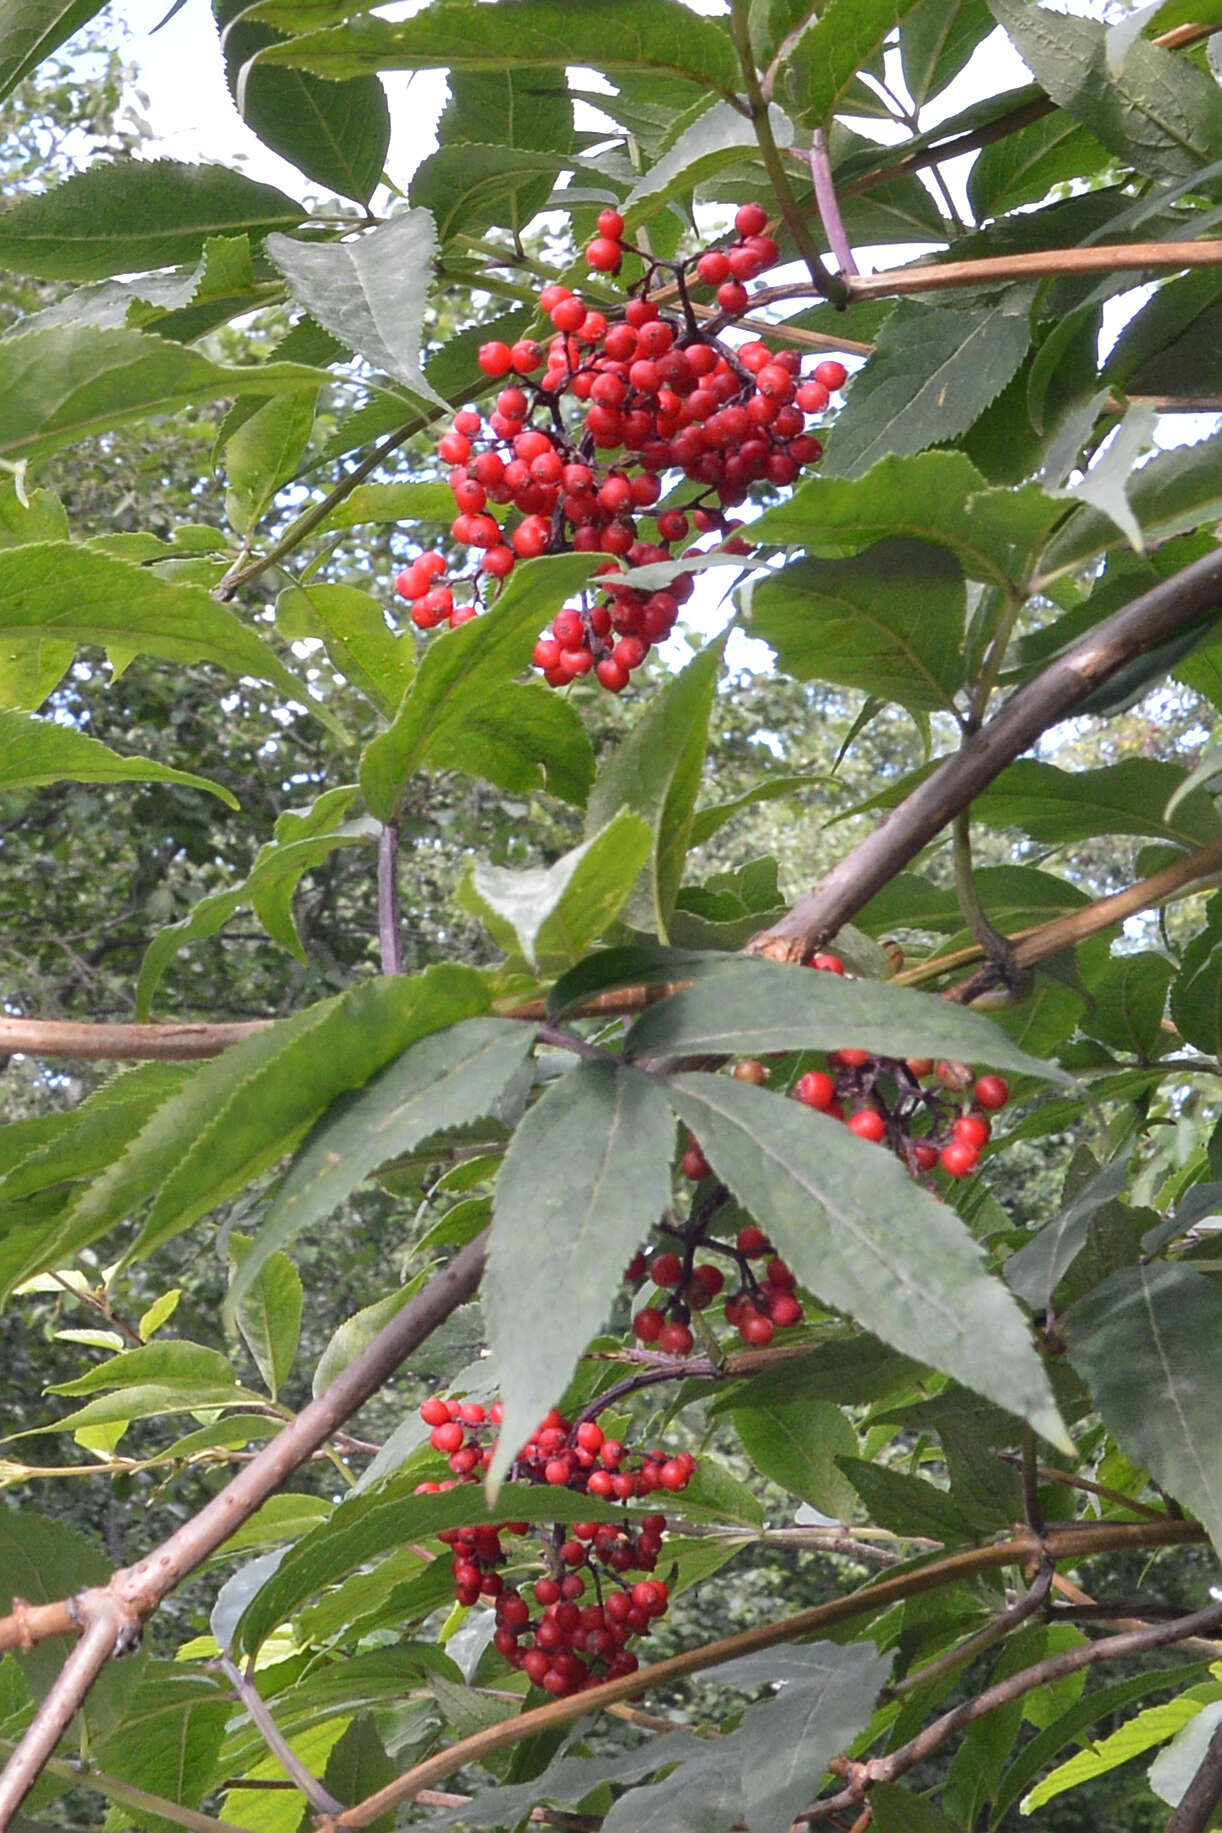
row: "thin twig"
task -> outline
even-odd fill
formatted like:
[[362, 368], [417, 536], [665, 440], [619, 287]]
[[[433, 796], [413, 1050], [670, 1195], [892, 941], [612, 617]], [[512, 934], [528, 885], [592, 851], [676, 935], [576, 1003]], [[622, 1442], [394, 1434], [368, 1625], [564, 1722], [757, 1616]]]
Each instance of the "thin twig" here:
[[1167, 1824], [1166, 1833], [1204, 1833], [1212, 1821], [1215, 1808], [1222, 1797], [1222, 1722], [1215, 1729], [1201, 1763]]
[[1050, 1563], [1044, 1561], [1031, 1588], [1020, 1599], [948, 1652], [883, 1691], [882, 1701], [901, 1698], [962, 1667], [1006, 1637], [1045, 1606], [1054, 1577], [1054, 1569]]
[[830, 247], [837, 260], [841, 273], [848, 277], [857, 277], [860, 273], [844, 227], [831, 170], [826, 137], [820, 127], [814, 131], [809, 159], [816, 203]]
[[1003, 1543], [960, 1551], [886, 1578], [777, 1622], [760, 1625], [656, 1663], [635, 1673], [588, 1689], [484, 1729], [431, 1756], [333, 1820], [320, 1821], [315, 1833], [367, 1827], [385, 1813], [464, 1766], [539, 1733], [546, 1733], [621, 1700], [717, 1666], [748, 1653], [757, 1652], [884, 1609], [900, 1599], [915, 1596], [970, 1575], [1044, 1559], [1070, 1561], [1127, 1547], [1199, 1544], [1205, 1540], [1204, 1530], [1192, 1522], [1171, 1520], [1161, 1523], [1100, 1524], [1096, 1527], [1051, 1528], [1041, 1542], [1025, 1531]]
[[398, 876], [399, 825], [396, 819], [383, 824], [379, 833], [377, 882], [378, 924], [382, 974], [389, 976], [401, 975], [403, 964]]
[[132, 1623], [116, 1600], [97, 1612], [76, 1645], [0, 1774], [0, 1833], [9, 1826], [102, 1669], [120, 1649], [131, 1645]]
[[905, 799], [870, 836], [851, 851], [780, 921], [751, 940], [747, 951], [796, 964], [832, 936], [1044, 732], [1057, 724], [1129, 662], [1197, 623], [1222, 600], [1222, 550], [1205, 556], [1143, 594], [1092, 631], [1016, 692], [1003, 707]]
[[342, 1805], [299, 1759], [278, 1727], [268, 1707], [251, 1678], [243, 1673], [227, 1653], [222, 1653], [216, 1665], [229, 1681], [236, 1697], [255, 1725], [268, 1749], [280, 1764], [288, 1777], [317, 1813], [333, 1814], [342, 1810]]
[[1106, 1661], [1125, 1659], [1176, 1643], [1222, 1625], [1222, 1604], [1216, 1603], [1176, 1622], [1145, 1627], [1057, 1654], [999, 1682], [933, 1721], [908, 1743], [887, 1756], [862, 1763], [845, 1763], [842, 1769], [853, 1776], [849, 1788], [817, 1804], [804, 1816], [811, 1824], [859, 1803], [876, 1783], [894, 1781], [926, 1759], [949, 1738], [978, 1719], [1040, 1687], [1049, 1686], [1071, 1674]]

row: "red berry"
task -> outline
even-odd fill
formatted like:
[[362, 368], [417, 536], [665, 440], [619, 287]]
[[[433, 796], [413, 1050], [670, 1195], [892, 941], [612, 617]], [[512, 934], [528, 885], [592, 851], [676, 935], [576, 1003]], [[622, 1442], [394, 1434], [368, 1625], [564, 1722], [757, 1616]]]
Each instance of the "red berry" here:
[[666, 1353], [680, 1358], [690, 1354], [694, 1344], [693, 1334], [687, 1325], [673, 1320], [665, 1325], [658, 1338], [658, 1348]]
[[599, 235], [615, 241], [621, 240], [625, 230], [625, 222], [619, 211], [608, 207], [600, 212], [597, 219], [597, 227]]
[[682, 1263], [677, 1255], [670, 1253], [663, 1253], [656, 1256], [650, 1265], [649, 1271], [655, 1285], [665, 1288], [677, 1287], [682, 1275]]
[[439, 1397], [434, 1396], [427, 1400], [420, 1408], [421, 1419], [432, 1428], [448, 1422], [451, 1416], [450, 1403]]
[[753, 1258], [769, 1250], [768, 1236], [756, 1226], [750, 1225], [739, 1230], [736, 1239], [736, 1245], [740, 1253]]
[[588, 245], [585, 252], [587, 264], [597, 272], [616, 273], [622, 265], [623, 251], [620, 242], [600, 235]]
[[999, 1110], [1007, 1104], [1010, 1093], [1008, 1083], [1000, 1076], [989, 1074], [979, 1079], [975, 1084], [974, 1095], [976, 1103], [987, 1110], [994, 1111]]
[[730, 262], [724, 252], [717, 250], [711, 250], [701, 255], [697, 263], [697, 273], [700, 280], [709, 285], [719, 286], [729, 279], [731, 274]]
[[740, 206], [735, 215], [735, 228], [740, 237], [745, 237], [761, 235], [766, 227], [768, 220], [768, 214], [758, 202], [752, 202]]
[[841, 389], [847, 379], [848, 371], [839, 360], [829, 359], [819, 363], [813, 373], [814, 379], [830, 391], [834, 392]]
[[873, 1109], [863, 1109], [849, 1118], [848, 1126], [858, 1137], [874, 1143], [880, 1142], [885, 1138], [886, 1126], [883, 1116]]
[[843, 962], [837, 955], [825, 953], [817, 953], [811, 957], [809, 964], [812, 969], [829, 972], [843, 976], [846, 970]]
[[952, 1177], [959, 1178], [969, 1175], [975, 1168], [979, 1156], [976, 1148], [966, 1143], [953, 1141], [939, 1152], [939, 1161], [943, 1169]]
[[809, 1071], [800, 1078], [794, 1089], [795, 1098], [804, 1104], [818, 1111], [826, 1112], [834, 1104], [836, 1092], [834, 1080], [826, 1074], [818, 1071]]
[[772, 1320], [753, 1310], [748, 1315], [744, 1316], [738, 1327], [741, 1337], [750, 1345], [756, 1347], [765, 1347], [771, 1342], [776, 1330]]
[[991, 1135], [991, 1123], [983, 1116], [970, 1114], [959, 1117], [954, 1123], [951, 1130], [953, 1141], [970, 1145], [978, 1151], [987, 1143]]
[[457, 1420], [450, 1420], [435, 1427], [430, 1435], [430, 1441], [434, 1449], [446, 1453], [456, 1452], [462, 1447], [465, 1437], [464, 1427]]
[[[633, 1321], [633, 1331], [638, 1340], [644, 1343], [656, 1343], [665, 1327], [665, 1319], [662, 1312], [653, 1307], [646, 1307], [637, 1313]], [[604, 1462], [607, 1457], [607, 1447], [603, 1446]]]
[[482, 345], [478, 352], [477, 359], [479, 366], [488, 377], [498, 378], [507, 374], [513, 365], [513, 359], [509, 346], [500, 341], [491, 341]]
[[684, 1176], [692, 1181], [697, 1182], [709, 1175], [711, 1169], [700, 1147], [692, 1144], [684, 1154], [681, 1167]]
[[732, 316], [739, 316], [748, 309], [749, 297], [746, 287], [739, 281], [729, 280], [718, 288], [716, 296], [718, 304], [723, 311]]

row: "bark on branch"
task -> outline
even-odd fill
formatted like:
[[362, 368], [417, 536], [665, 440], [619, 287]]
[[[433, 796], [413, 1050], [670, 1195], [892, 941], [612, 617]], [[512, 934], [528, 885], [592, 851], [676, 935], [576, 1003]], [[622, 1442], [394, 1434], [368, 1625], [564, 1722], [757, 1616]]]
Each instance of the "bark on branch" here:
[[1222, 602], [1222, 553], [1219, 549], [1146, 592], [1097, 627], [1012, 696], [1001, 710], [908, 796], [867, 839], [846, 856], [780, 922], [752, 939], [747, 951], [794, 964], [827, 941], [1044, 732], [1059, 723], [1131, 661], [1189, 627]]

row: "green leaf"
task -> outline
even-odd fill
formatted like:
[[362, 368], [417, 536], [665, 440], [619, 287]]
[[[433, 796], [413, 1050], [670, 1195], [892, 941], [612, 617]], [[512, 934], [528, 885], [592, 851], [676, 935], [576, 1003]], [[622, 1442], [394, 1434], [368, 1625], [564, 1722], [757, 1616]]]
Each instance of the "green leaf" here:
[[1128, 1157], [1122, 1154], [1088, 1179], [1056, 1217], [1038, 1230], [1033, 1237], [1005, 1263], [1005, 1277], [1012, 1290], [1035, 1311], [1047, 1310], [1063, 1276], [1086, 1245], [1090, 1226], [1097, 1212], [1120, 1197], [1128, 1185]]
[[1185, 1693], [1176, 1698], [1145, 1709], [1109, 1735], [1091, 1744], [1047, 1775], [1023, 1797], [1022, 1811], [1029, 1814], [1059, 1795], [1108, 1773], [1173, 1737], [1202, 1713], [1202, 1701], [1191, 1693]]
[[226, 80], [243, 117], [259, 138], [318, 184], [367, 206], [380, 180], [390, 140], [390, 117], [385, 91], [375, 76], [360, 76], [352, 82], [321, 81], [298, 71], [249, 66], [258, 51], [280, 44], [279, 35], [245, 16], [246, 0], [213, 0], [213, 12], [222, 33]]
[[[359, 526], [366, 523], [434, 523], [447, 528], [453, 518], [454, 504], [452, 492], [446, 483], [412, 483], [360, 484], [346, 496], [318, 527], [317, 534]], [[404, 407], [396, 409], [401, 418], [405, 418]], [[487, 512], [492, 513], [496, 505], [489, 505]]]
[[[86, 1587], [108, 1583], [108, 1561], [102, 1549], [66, 1521], [45, 1516], [28, 1506], [0, 1509], [0, 1604], [7, 1615], [17, 1597], [35, 1604], [73, 1597]], [[34, 1698], [41, 1699], [56, 1679], [64, 1659], [62, 1643], [56, 1638], [39, 1643], [17, 1657]]]
[[951, 552], [969, 577], [1009, 590], [1023, 590], [1033, 556], [1066, 513], [1065, 503], [1033, 484], [1018, 490], [990, 488], [963, 452], [941, 450], [881, 459], [861, 478], [813, 477], [752, 524], [754, 540], [802, 545], [808, 553], [828, 556], [858, 552], [890, 536], [906, 536], [922, 543], [935, 542]]
[[[576, 554], [548, 557], [519, 565], [494, 605], [479, 618], [433, 639], [425, 652], [414, 683], [390, 728], [372, 741], [362, 759], [361, 782], [370, 810], [382, 820], [393, 820], [409, 778], [425, 765], [468, 770], [514, 792], [542, 787], [545, 777], [552, 792], [580, 801], [593, 768], [589, 742], [575, 712], [547, 689], [514, 685], [511, 678], [528, 666], [540, 627], [590, 575], [591, 557]], [[541, 694], [551, 710], [543, 716], [537, 711]]]
[[[40, 636], [117, 649], [126, 657], [138, 652], [176, 663], [214, 662], [236, 676], [247, 675], [273, 683], [296, 699], [306, 694], [302, 685], [265, 642], [200, 586], [170, 583], [153, 571], [73, 542], [47, 542], [0, 550], [0, 635]], [[113, 755], [98, 743], [94, 748], [100, 764]], [[195, 783], [225, 797], [225, 792], [197, 778]], [[89, 741], [82, 738], [81, 758]], [[114, 767], [111, 776], [127, 774]]]
[[0, 787], [7, 791], [40, 786], [59, 781], [95, 782], [140, 781], [172, 782], [207, 791], [235, 810], [240, 805], [228, 789], [210, 780], [145, 759], [123, 757], [99, 741], [74, 728], [19, 711], [0, 709]]
[[1086, 1382], [1102, 1419], [1122, 1450], [1168, 1492], [1197, 1515], [1217, 1548], [1222, 1542], [1222, 1445], [1214, 1428], [1217, 1395], [1222, 1377], [1222, 1294], [1210, 1276], [1187, 1265], [1156, 1263], [1123, 1269], [1066, 1312], [1063, 1323], [1071, 1364]]
[[665, 943], [689, 845], [696, 799], [702, 778], [708, 728], [724, 641], [717, 638], [653, 696], [632, 730], [607, 757], [590, 792], [586, 823], [587, 833], [598, 833], [622, 809], [631, 809], [648, 821], [653, 837], [650, 859], [624, 911], [624, 921]]
[[104, 0], [10, 0], [0, 20], [0, 97], [7, 96], [20, 82], [61, 44], [103, 9]]
[[1201, 789], [1183, 798], [1170, 820], [1165, 815], [1167, 804], [1187, 774], [1179, 765], [1131, 756], [1117, 764], [1074, 773], [1035, 759], [1020, 759], [1005, 771], [972, 804], [972, 817], [994, 828], [1012, 828], [1045, 845], [1058, 846], [1097, 835], [1132, 834], [1171, 841], [1181, 847], [1196, 848], [1217, 837], [1222, 830], [1211, 798]]
[[1161, 1022], [1166, 1008], [1167, 989], [1176, 972], [1172, 963], [1165, 955], [1145, 951], [1113, 958], [1102, 980], [1091, 985], [1093, 1004], [1080, 1022], [1082, 1029], [1120, 1053], [1146, 1059], [1157, 1056], [1167, 1041]]
[[1049, 115], [993, 142], [982, 150], [973, 164], [967, 180], [968, 199], [978, 219], [1000, 218], [1025, 205], [1042, 201], [1057, 185], [1089, 176], [1109, 164], [1108, 150], [1082, 125], [1057, 110]]
[[474, 861], [459, 892], [459, 902], [480, 920], [505, 954], [519, 955], [546, 978], [577, 964], [617, 917], [651, 851], [651, 830], [641, 817], [625, 810], [600, 832], [563, 855], [551, 866], [514, 870]]
[[911, 10], [916, 0], [828, 0], [816, 19], [794, 44], [786, 68], [786, 86], [801, 119], [824, 126], [864, 65], [868, 65], [898, 22]]
[[1141, 393], [1182, 395], [1214, 391], [1222, 380], [1218, 334], [1222, 316], [1222, 280], [1215, 269], [1196, 270], [1157, 286], [1148, 302], [1125, 327], [1112, 350], [1103, 371], [1103, 379], [1118, 388]]
[[254, 1652], [278, 1625], [340, 1578], [384, 1554], [431, 1539], [447, 1528], [510, 1520], [532, 1522], [625, 1521], [632, 1518], [626, 1510], [571, 1491], [521, 1484], [504, 1486], [494, 1510], [489, 1508], [481, 1484], [457, 1485], [445, 1494], [417, 1494], [418, 1470], [412, 1469], [380, 1486], [346, 1497], [343, 1506], [289, 1549], [280, 1564], [246, 1608], [234, 1641], [246, 1652]]
[[840, 1457], [836, 1462], [863, 1502], [870, 1522], [886, 1527], [897, 1534], [932, 1538], [951, 1545], [974, 1537], [974, 1525], [959, 1509], [951, 1495], [922, 1478], [879, 1463], [871, 1463], [855, 1457]]
[[728, 1077], [689, 1073], [667, 1078], [670, 1098], [722, 1181], [768, 1232], [803, 1285], [827, 1304], [851, 1315], [883, 1340], [1030, 1421], [1049, 1440], [1065, 1448], [1068, 1442], [1023, 1317], [1002, 1285], [985, 1272], [978, 1246], [953, 1212], [922, 1190], [893, 1156], [858, 1139], [835, 1121]]
[[[170, 1662], [149, 1662], [125, 1705], [122, 1723], [90, 1755], [101, 1771], [129, 1785], [191, 1810], [200, 1807], [211, 1786], [232, 1703], [218, 1678], [197, 1670], [187, 1671]], [[179, 1822], [144, 1811], [137, 1822], [148, 1833], [173, 1833]]]
[[72, 1380], [50, 1385], [47, 1391], [74, 1397], [158, 1382], [195, 1383], [224, 1388], [237, 1388], [237, 1374], [230, 1360], [219, 1351], [187, 1339], [163, 1339], [159, 1342], [147, 1344], [114, 1356]]
[[[628, 235], [672, 200], [684, 198], [728, 168], [741, 163], [750, 155], [758, 156], [758, 141], [753, 127], [741, 110], [726, 100], [715, 101], [685, 129], [632, 188], [622, 207]], [[769, 119], [777, 145], [787, 148], [793, 141], [793, 125], [780, 109], [770, 104]]]
[[[1141, 529], [1148, 549], [1222, 517], [1222, 475], [1219, 468], [1222, 433], [1196, 443], [1156, 454], [1138, 470], [1128, 491], [1128, 504]], [[1128, 537], [1094, 507], [1084, 508], [1074, 514], [1055, 535], [1041, 558], [1037, 590], [1067, 573], [1074, 573], [1100, 555], [1125, 545]]]
[[267, 255], [287, 280], [294, 300], [315, 320], [356, 353], [437, 407], [447, 405], [424, 375], [420, 360], [422, 327], [436, 245], [436, 232], [431, 215], [426, 210], [410, 209], [343, 243], [305, 242], [278, 234], [267, 237]]
[[1052, 100], [1096, 135], [1119, 159], [1149, 177], [1167, 180], [1190, 178], [1222, 156], [1222, 100], [1214, 83], [1188, 60], [1141, 38], [1132, 43], [1118, 68], [1109, 65], [1106, 26], [1100, 21], [1075, 17], [1018, 0], [988, 0], [992, 12]]
[[317, 1364], [313, 1378], [312, 1391], [315, 1397], [321, 1395], [331, 1383], [368, 1345], [380, 1331], [416, 1293], [420, 1282], [414, 1279], [410, 1284], [365, 1307], [344, 1321], [331, 1336]]
[[[638, 1072], [603, 1061], [585, 1061], [555, 1082], [518, 1125], [498, 1178], [482, 1300], [505, 1409], [498, 1450], [488, 1475], [494, 1487], [546, 1411], [558, 1402], [581, 1353], [605, 1323], [626, 1263], [669, 1202], [675, 1126], [663, 1090]], [[524, 1302], [548, 1322], [546, 1331], [528, 1332], [522, 1329]]]
[[397, 23], [366, 14], [336, 29], [310, 32], [262, 53], [256, 66], [285, 64], [337, 80], [379, 70], [440, 68], [505, 70], [517, 67], [585, 65], [601, 71], [649, 71], [681, 78], [728, 97], [736, 93], [740, 77], [730, 38], [718, 22], [695, 15], [677, 0], [617, 0], [614, 32], [608, 32], [605, 19], [587, 7], [572, 8], [560, 0], [518, 0], [512, 33], [473, 32], [467, 0], [439, 0], [417, 16]]
[[693, 849], [703, 845], [737, 814], [747, 807], [784, 798], [811, 787], [811, 776], [766, 776], [741, 793], [723, 802], [707, 805], [694, 811], [689, 837], [689, 846]]
[[[235, 1320], [274, 1401], [293, 1367], [299, 1343], [305, 1290], [299, 1272], [285, 1254], [267, 1254], [257, 1272], [248, 1279], [242, 1301], [234, 1307]], [[235, 1271], [245, 1265], [252, 1247], [251, 1237], [231, 1231], [226, 1242]]]
[[546, 204], [563, 160], [559, 153], [502, 146], [484, 142], [474, 144], [462, 142], [440, 148], [421, 163], [413, 176], [409, 199], [414, 207], [427, 212], [435, 223], [438, 241], [445, 246], [453, 237], [474, 236], [491, 225], [523, 228]]
[[260, 237], [272, 229], [300, 223], [307, 213], [302, 206], [275, 188], [257, 182], [227, 165], [188, 165], [173, 161], [126, 158], [95, 163], [46, 191], [20, 197], [0, 213], [0, 265], [13, 271], [49, 279], [88, 281], [135, 270], [194, 263], [201, 257], [208, 237], [246, 233]]
[[930, 97], [938, 94], [962, 71], [978, 45], [994, 26], [985, 0], [919, 0], [906, 15], [900, 40], [901, 59], [907, 91], [919, 111]]
[[1184, 1040], [1199, 1049], [1212, 1053], [1222, 1046], [1222, 946], [1209, 930], [1192, 939], [1185, 952], [1180, 971], [1172, 985], [1170, 1006], [1172, 1019]]
[[1048, 1063], [1020, 1051], [986, 1018], [922, 992], [867, 980], [855, 980], [753, 958], [739, 958], [720, 964], [715, 971], [655, 1004], [634, 1023], [625, 1045], [628, 1056], [639, 1058], [716, 1054], [722, 1056], [843, 1047], [846, 1041], [884, 1057], [942, 1056], [1065, 1082], [1070, 1079]]
[[239, 534], [248, 534], [272, 502], [278, 490], [295, 475], [313, 429], [318, 390], [317, 385], [275, 397], [258, 405], [224, 443], [225, 467], [229, 483], [226, 504], [230, 520]]
[[325, 861], [337, 848], [372, 844], [376, 837], [376, 825], [367, 818], [345, 823], [339, 819], [356, 792], [349, 787], [326, 791], [315, 806], [319, 813], [315, 822], [290, 813], [280, 817], [274, 838], [260, 849], [248, 878], [234, 887], [202, 897], [182, 920], [158, 932], [145, 954], [137, 986], [137, 1011], [143, 1019], [148, 1015], [153, 995], [171, 961], [184, 945], [216, 934], [237, 910], [251, 905], [275, 939], [302, 960], [307, 958], [292, 916], [291, 900], [304, 874]]
[[828, 443], [823, 473], [843, 477], [859, 477], [885, 455], [912, 453], [955, 439], [969, 428], [1017, 373], [1030, 345], [1028, 314], [1032, 296], [1030, 287], [1009, 287], [993, 305], [947, 307], [916, 300], [903, 300], [884, 322], [871, 356], [855, 377]]
[[750, 1399], [732, 1409], [731, 1419], [754, 1470], [835, 1520], [848, 1520], [854, 1511], [855, 1492], [838, 1467], [841, 1458], [852, 1459], [857, 1451], [857, 1435], [845, 1415], [833, 1403], [802, 1398], [792, 1403], [757, 1404]]
[[121, 425], [238, 393], [276, 394], [317, 384], [328, 375], [291, 362], [226, 368], [160, 337], [129, 331], [67, 326], [29, 333], [0, 342], [0, 394], [6, 405], [0, 440], [0, 457], [32, 459]]
[[268, 1027], [198, 1068], [178, 1093], [167, 1099], [115, 1164], [84, 1189], [38, 1246], [19, 1278], [58, 1264], [152, 1199], [152, 1209], [127, 1257], [139, 1257], [183, 1229], [284, 1155], [338, 1096], [361, 1086], [381, 1067], [426, 1033], [487, 1008], [485, 979], [472, 969], [442, 963], [418, 976], [371, 981]]
[[[323, 1781], [328, 1792], [342, 1802], [359, 1802], [376, 1793], [394, 1778], [396, 1769], [383, 1744], [370, 1713], [364, 1712], [352, 1721], [329, 1755]], [[372, 1833], [386, 1833], [396, 1820], [392, 1810], [367, 1823]], [[443, 1684], [438, 1677], [437, 1685]]]
[[758, 583], [751, 597], [750, 630], [773, 647], [782, 670], [800, 680], [817, 679], [867, 691], [916, 711], [953, 710], [955, 694], [963, 684], [965, 592], [959, 562], [942, 548], [902, 537], [884, 541], [849, 559], [801, 559]]
[[332, 665], [388, 719], [392, 719], [415, 674], [415, 654], [410, 639], [397, 636], [388, 625], [383, 605], [377, 598], [353, 586], [314, 584], [289, 587], [279, 595], [276, 606], [277, 628], [291, 641], [309, 637], [321, 638]]
[[1151, 1789], [1165, 1802], [1177, 1807], [1207, 1757], [1213, 1738], [1222, 1719], [1222, 1700], [1216, 1699], [1204, 1707], [1176, 1734], [1168, 1747], [1152, 1763], [1147, 1773]]
[[714, 1672], [714, 1680], [733, 1686], [769, 1689], [772, 1696], [748, 1708], [736, 1730], [716, 1740], [688, 1740], [685, 1760], [662, 1782], [621, 1796], [603, 1822], [605, 1833], [717, 1833], [736, 1824], [762, 1830], [787, 1827], [816, 1793], [829, 1761], [852, 1742], [867, 1722], [891, 1664], [870, 1645], [846, 1647], [817, 1642], [810, 1645], [782, 1645], [768, 1654], [741, 1658]]
[[295, 1159], [231, 1288], [229, 1305], [239, 1305], [249, 1282], [268, 1257], [333, 1210], [379, 1166], [410, 1150], [432, 1134], [477, 1119], [491, 1110], [534, 1042], [532, 1027], [509, 1020], [471, 1018], [420, 1037], [336, 1113], [328, 1113]]

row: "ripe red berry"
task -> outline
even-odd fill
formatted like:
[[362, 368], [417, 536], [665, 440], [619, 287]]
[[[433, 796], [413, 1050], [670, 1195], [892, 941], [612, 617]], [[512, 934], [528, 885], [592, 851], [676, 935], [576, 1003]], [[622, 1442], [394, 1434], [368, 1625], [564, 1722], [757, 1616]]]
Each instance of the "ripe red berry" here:
[[871, 1142], [878, 1143], [885, 1138], [886, 1124], [881, 1114], [873, 1109], [863, 1109], [849, 1118], [848, 1126], [857, 1136]]
[[829, 359], [819, 363], [813, 373], [814, 379], [830, 391], [835, 392], [844, 386], [848, 373], [844, 365], [836, 359]]
[[770, 1250], [767, 1235], [760, 1229], [752, 1224], [737, 1231], [736, 1244], [739, 1252], [749, 1257], [754, 1257]]
[[622, 240], [625, 230], [625, 222], [620, 212], [612, 208], [607, 208], [600, 212], [597, 219], [597, 228], [600, 236], [617, 241]]
[[683, 1175], [696, 1183], [710, 1174], [711, 1168], [701, 1148], [693, 1143], [684, 1154], [682, 1164]]
[[694, 1342], [693, 1334], [686, 1324], [672, 1320], [665, 1325], [658, 1338], [658, 1347], [665, 1353], [679, 1357], [690, 1355]]
[[980, 1078], [975, 1084], [974, 1097], [977, 1103], [987, 1110], [994, 1111], [999, 1110], [1007, 1104], [1010, 1092], [1008, 1083], [1000, 1076], [990, 1074]]
[[797, 1100], [817, 1111], [827, 1112], [836, 1099], [835, 1084], [830, 1076], [820, 1071], [811, 1071], [804, 1074], [795, 1086], [794, 1095]]
[[462, 1447], [465, 1437], [463, 1425], [454, 1419], [438, 1425], [430, 1433], [430, 1442], [434, 1449], [448, 1454], [456, 1452]]
[[959, 1178], [969, 1175], [978, 1162], [978, 1153], [975, 1147], [963, 1142], [952, 1142], [943, 1148], [939, 1154], [939, 1161], [943, 1169], [952, 1177]]
[[989, 1121], [982, 1115], [969, 1114], [961, 1116], [954, 1122], [951, 1131], [954, 1142], [968, 1144], [978, 1151], [987, 1143], [991, 1135], [991, 1126]]
[[498, 341], [490, 341], [480, 347], [477, 357], [478, 364], [485, 374], [493, 378], [498, 378], [507, 374], [513, 365], [512, 353], [508, 345]]
[[656, 1255], [649, 1268], [650, 1275], [655, 1285], [665, 1288], [677, 1287], [682, 1276], [682, 1263], [678, 1256], [672, 1253], [667, 1252]]
[[740, 206], [736, 213], [734, 221], [737, 233], [742, 237], [761, 235], [766, 227], [768, 220], [767, 212], [758, 202], [752, 202]]
[[451, 1416], [450, 1403], [439, 1397], [435, 1396], [425, 1401], [420, 1409], [421, 1419], [432, 1428], [448, 1422]]
[[753, 1310], [743, 1317], [738, 1327], [742, 1339], [754, 1347], [765, 1347], [771, 1342], [775, 1332], [775, 1327], [771, 1319]]
[[[657, 1343], [665, 1324], [665, 1319], [662, 1312], [653, 1307], [646, 1307], [637, 1313], [633, 1320], [633, 1331], [638, 1340], [644, 1343]], [[604, 1462], [606, 1459], [606, 1445], [603, 1449]]]
[[716, 296], [719, 307], [729, 315], [736, 317], [746, 311], [749, 304], [749, 297], [746, 287], [738, 280], [728, 280], [718, 288]]
[[812, 969], [829, 972], [843, 976], [846, 970], [843, 962], [837, 955], [825, 953], [816, 953], [811, 958], [809, 964]]
[[623, 258], [623, 250], [620, 241], [603, 236], [599, 236], [588, 245], [585, 252], [587, 263], [594, 271], [614, 274], [620, 270]]

